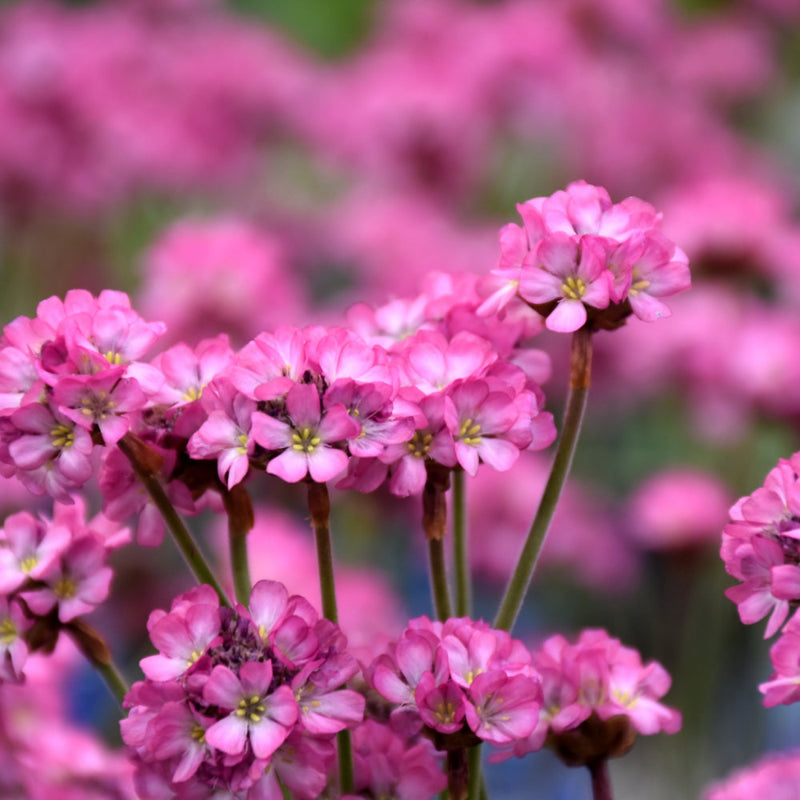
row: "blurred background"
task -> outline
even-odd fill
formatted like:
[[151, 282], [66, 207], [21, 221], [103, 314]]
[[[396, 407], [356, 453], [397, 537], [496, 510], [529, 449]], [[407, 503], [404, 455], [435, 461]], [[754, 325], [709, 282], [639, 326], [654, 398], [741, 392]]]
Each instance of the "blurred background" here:
[[[228, 333], [235, 347], [280, 324], [343, 323], [349, 305], [415, 297], [433, 272], [487, 273], [498, 261], [498, 228], [518, 219], [515, 204], [582, 179], [605, 186], [615, 202], [636, 194], [662, 210], [664, 231], [688, 253], [693, 271], [693, 291], [670, 300], [672, 318], [598, 334], [594, 387], [574, 470], [516, 634], [532, 646], [556, 630], [573, 637], [582, 627], [597, 626], [663, 664], [674, 678], [667, 702], [685, 714], [681, 734], [640, 739], [630, 755], [610, 766], [618, 798], [701, 797], [704, 787], [763, 753], [800, 744], [800, 716], [794, 707], [763, 710], [757, 686], [771, 671], [763, 623], [745, 629], [723, 591], [732, 584], [717, 553], [729, 505], [758, 487], [777, 460], [797, 451], [800, 419], [800, 2], [796, 0], [296, 0], [119, 0], [68, 2], [21, 0], [0, 4], [0, 309], [3, 321], [34, 314], [37, 301], [73, 288], [126, 290], [142, 316], [167, 322], [167, 344]], [[382, 494], [357, 496], [334, 494], [334, 538], [342, 568], [343, 624], [356, 647], [368, 648], [430, 608], [418, 497], [402, 502]], [[536, 507], [551, 453], [531, 454], [507, 475], [480, 474], [468, 487], [478, 612], [490, 620]], [[141, 547], [120, 551], [111, 601], [95, 615], [136, 680], [138, 658], [149, 652], [144, 626], [148, 612], [192, 585], [169, 542], [156, 554]], [[315, 594], [314, 558], [300, 491], [262, 479], [249, 484], [258, 502], [258, 525], [251, 539], [256, 577], [279, 577], [295, 591]], [[495, 798], [589, 798], [588, 775], [561, 766], [547, 751], [488, 770]], [[104, 725], [109, 746], [119, 741], [102, 685], [77, 665], [70, 674], [64, 717]], [[546, 403], [559, 424], [565, 384], [566, 343], [545, 332], [534, 343], [553, 356]], [[47, 507], [10, 486], [1, 498], [6, 511]], [[210, 515], [191, 521], [214, 553], [216, 524]], [[88, 711], [98, 692], [101, 711]]]

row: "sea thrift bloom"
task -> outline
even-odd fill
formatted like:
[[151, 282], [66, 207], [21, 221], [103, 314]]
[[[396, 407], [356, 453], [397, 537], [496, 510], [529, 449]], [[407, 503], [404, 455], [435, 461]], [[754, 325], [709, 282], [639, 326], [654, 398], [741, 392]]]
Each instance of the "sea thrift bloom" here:
[[530, 655], [521, 644], [503, 631], [494, 630], [484, 623], [463, 619], [450, 619], [443, 623], [433, 623], [425, 617], [414, 619], [391, 650], [374, 661], [368, 673], [369, 682], [383, 697], [399, 705], [392, 713], [393, 722], [408, 734], [418, 732], [424, 724], [428, 729], [444, 735], [470, 731], [480, 739], [496, 744], [508, 744], [526, 738], [535, 727], [541, 705], [540, 675], [530, 667]]
[[390, 727], [371, 720], [366, 720], [352, 732], [356, 791], [367, 792], [373, 797], [394, 797], [398, 800], [431, 800], [447, 787], [447, 778], [432, 744], [426, 739], [410, 740], [393, 731]]
[[569, 765], [590, 764], [593, 760], [622, 756], [632, 745], [636, 734], [675, 733], [681, 728], [681, 714], [657, 702], [669, 689], [671, 679], [661, 665], [654, 661], [644, 665], [638, 652], [625, 646], [602, 630], [584, 630], [573, 646], [560, 634], [549, 638], [534, 656], [533, 666], [542, 676], [544, 699], [538, 724], [528, 740], [515, 745], [513, 752], [518, 757], [539, 748], [545, 740]]
[[756, 797], [771, 798], [788, 800], [794, 796], [800, 783], [800, 753], [793, 752], [766, 755], [754, 764], [734, 772], [727, 778], [709, 787], [703, 795], [703, 800], [751, 800]]
[[720, 553], [728, 573], [744, 582], [725, 591], [726, 596], [737, 604], [742, 623], [751, 624], [769, 615], [765, 639], [777, 632], [785, 621], [791, 605], [800, 600], [800, 481], [797, 474], [800, 469], [800, 454], [795, 454], [789, 460], [781, 459], [778, 464], [768, 475], [763, 486], [748, 497], [741, 498], [730, 510], [731, 522], [724, 528]]
[[90, 612], [107, 598], [113, 572], [110, 567], [105, 566], [106, 550], [102, 543], [93, 535], [88, 534], [75, 539], [61, 555], [57, 562], [51, 564], [40, 578], [47, 585], [43, 588], [22, 591], [21, 596], [36, 615], [44, 615], [57, 606], [59, 621], [68, 622], [78, 616]]
[[286, 406], [289, 422], [284, 422], [261, 412], [255, 412], [252, 416], [252, 433], [254, 440], [268, 451], [281, 451], [267, 464], [267, 472], [274, 474], [288, 482], [296, 482], [308, 475], [316, 482], [324, 483], [346, 469], [348, 459], [347, 454], [333, 445], [359, 435], [361, 428], [348, 414], [343, 405], [334, 405], [321, 413], [319, 393], [315, 386], [308, 384], [296, 384], [286, 395]]
[[[341, 686], [359, 670], [354, 660], [344, 652], [346, 641], [333, 623], [320, 618], [304, 598], [289, 595], [284, 586], [273, 581], [259, 581], [253, 588], [248, 607], [222, 608], [212, 588], [203, 585], [175, 599], [169, 612], [153, 611], [147, 627], [160, 653], [141, 661], [148, 680], [135, 684], [125, 699], [130, 712], [122, 727], [123, 740], [133, 749], [140, 791], [149, 784], [160, 785], [167, 796], [172, 793], [204, 796], [214, 791], [255, 792], [252, 796], [280, 796], [282, 782], [301, 800], [314, 800], [322, 790], [334, 751], [330, 741], [335, 733], [362, 720], [365, 702], [363, 696]], [[176, 747], [174, 737], [186, 743], [185, 749]], [[291, 766], [294, 752], [297, 766]]]
[[502, 313], [516, 293], [546, 318], [545, 323], [550, 330], [571, 333], [587, 324], [612, 329], [619, 326], [631, 312], [648, 322], [669, 315], [669, 310], [659, 298], [669, 296], [689, 288], [690, 280], [687, 258], [683, 252], [660, 232], [661, 216], [648, 204], [632, 196], [618, 204], [612, 203], [605, 189], [578, 181], [549, 197], [535, 198], [517, 206], [525, 226], [507, 225], [500, 232], [501, 261], [481, 288], [485, 299], [477, 311], [483, 315]]
[[774, 671], [769, 681], [761, 684], [758, 689], [764, 694], [763, 703], [766, 707], [771, 707], [781, 704], [791, 704], [800, 700], [800, 619], [795, 615], [789, 621], [784, 628], [780, 637], [770, 649], [770, 655]]
[[519, 280], [519, 294], [523, 299], [536, 306], [556, 301], [556, 306], [547, 316], [545, 323], [549, 330], [561, 332], [572, 332], [583, 326], [587, 318], [586, 305], [601, 309], [608, 306], [610, 293], [609, 276], [606, 270], [606, 252], [601, 240], [586, 237], [578, 241], [563, 233], [554, 233], [541, 241], [529, 257], [529, 269], [524, 270]]

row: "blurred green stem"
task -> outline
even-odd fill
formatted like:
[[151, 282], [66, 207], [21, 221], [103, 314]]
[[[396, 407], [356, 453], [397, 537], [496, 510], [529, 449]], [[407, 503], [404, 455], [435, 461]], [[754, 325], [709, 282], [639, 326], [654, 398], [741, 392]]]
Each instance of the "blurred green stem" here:
[[507, 588], [494, 624], [498, 628], [510, 631], [520, 611], [559, 499], [569, 473], [582, 423], [587, 402], [591, 376], [592, 332], [585, 327], [573, 332], [571, 347], [570, 382], [563, 424], [552, 467], [538, 508], [516, 567]]
[[217, 580], [191, 536], [190, 532], [170, 501], [158, 477], [160, 458], [148, 445], [129, 431], [117, 443], [120, 449], [130, 462], [137, 476], [145, 488], [154, 504], [158, 509], [183, 556], [187, 564], [200, 583], [210, 585], [217, 593], [223, 606], [230, 606], [231, 602]]
[[471, 587], [469, 565], [466, 520], [465, 491], [465, 479], [463, 470], [457, 469], [452, 474], [453, 547], [454, 555], [456, 600], [456, 617], [470, 616], [471, 611]]
[[[323, 616], [327, 619], [338, 624], [338, 611], [335, 586], [332, 540], [330, 528], [330, 499], [326, 484], [309, 481], [307, 494], [308, 506], [315, 535]], [[337, 732], [337, 745], [341, 794], [353, 793], [354, 777], [352, 746], [349, 730]]]
[[243, 605], [248, 605], [252, 586], [248, 560], [247, 537], [254, 524], [254, 516], [249, 494], [241, 483], [223, 492], [223, 500], [228, 518], [228, 528], [230, 559], [236, 600]]

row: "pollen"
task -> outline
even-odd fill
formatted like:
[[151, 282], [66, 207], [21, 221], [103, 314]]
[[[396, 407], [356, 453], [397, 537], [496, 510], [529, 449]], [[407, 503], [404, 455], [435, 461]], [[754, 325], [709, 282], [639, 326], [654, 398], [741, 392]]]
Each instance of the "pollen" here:
[[638, 269], [634, 268], [632, 271], [632, 283], [629, 289], [629, 294], [635, 295], [639, 292], [644, 290], [650, 285], [650, 281], [641, 278]]
[[246, 434], [241, 434], [236, 437], [236, 440], [240, 444], [236, 447], [236, 451], [241, 455], [247, 455], [247, 450], [248, 438]]
[[192, 386], [185, 392], [182, 399], [186, 402], [192, 402], [198, 400], [202, 395], [204, 387], [200, 387]]
[[586, 292], [586, 283], [580, 278], [570, 276], [562, 283], [561, 290], [564, 297], [571, 300], [580, 300]]
[[18, 635], [16, 626], [10, 618], [4, 618], [0, 623], [0, 644], [9, 645], [17, 639]]
[[102, 354], [106, 360], [112, 365], [118, 365], [122, 364], [122, 358], [119, 352], [114, 352], [113, 350], [109, 350]]
[[59, 599], [64, 600], [74, 597], [77, 592], [77, 585], [70, 577], [62, 577], [57, 582], [53, 588], [54, 593]]
[[459, 432], [459, 439], [465, 444], [472, 446], [478, 446], [481, 442], [481, 438], [480, 434], [481, 430], [481, 426], [474, 422], [473, 418], [467, 418], [461, 424]]
[[31, 555], [22, 559], [19, 564], [20, 569], [23, 573], [28, 574], [35, 568], [39, 561], [39, 557], [35, 555]]
[[412, 438], [406, 445], [408, 450], [411, 455], [418, 458], [422, 458], [426, 456], [430, 449], [430, 445], [434, 434], [417, 431]]
[[52, 438], [51, 442], [54, 447], [60, 449], [67, 449], [73, 445], [75, 436], [74, 430], [66, 425], [62, 424], [54, 427], [49, 431]]
[[443, 723], [452, 723], [455, 719], [455, 708], [452, 702], [440, 702], [436, 708], [436, 717]]
[[309, 454], [313, 452], [321, 442], [321, 438], [316, 435], [316, 430], [309, 427], [302, 427], [294, 431], [292, 435], [292, 449], [298, 452], [303, 452]]
[[192, 730], [191, 734], [191, 738], [200, 744], [205, 744], [205, 730], [199, 725], [195, 725]]

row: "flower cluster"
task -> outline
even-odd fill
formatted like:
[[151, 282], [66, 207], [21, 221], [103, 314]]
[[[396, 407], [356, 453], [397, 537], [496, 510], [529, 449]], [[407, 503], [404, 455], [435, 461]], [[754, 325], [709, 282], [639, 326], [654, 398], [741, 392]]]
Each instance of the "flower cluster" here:
[[506, 307], [517, 295], [546, 317], [546, 326], [552, 331], [569, 332], [581, 328], [589, 319], [597, 328], [616, 328], [631, 312], [643, 320], [652, 321], [669, 315], [669, 308], [659, 299], [690, 288], [690, 278], [687, 255], [659, 231], [661, 217], [652, 206], [634, 197], [613, 205], [605, 189], [578, 181], [546, 198], [535, 198], [517, 206], [524, 225], [507, 224], [500, 233], [501, 259], [485, 286], [488, 296], [480, 308], [483, 313], [495, 313]]
[[765, 638], [774, 635], [785, 622], [790, 610], [800, 598], [800, 453], [788, 459], [781, 459], [767, 476], [763, 485], [749, 496], [741, 498], [730, 510], [731, 522], [724, 528], [720, 553], [728, 573], [743, 583], [726, 590], [726, 596], [737, 604], [741, 622], [750, 625], [769, 615]]
[[754, 797], [775, 798], [790, 798], [795, 796], [800, 782], [800, 755], [796, 751], [779, 754], [770, 754], [755, 764], [743, 769], [738, 770], [726, 779], [711, 786], [703, 796], [703, 800], [749, 800]]
[[106, 564], [109, 551], [127, 542], [129, 533], [99, 515], [87, 523], [82, 498], [76, 497], [74, 503], [67, 505], [55, 503], [53, 518], [35, 517], [24, 511], [9, 515], [0, 531], [0, 681], [22, 682], [23, 667], [30, 650], [53, 651], [62, 627], [70, 628], [77, 618], [90, 612], [107, 598], [113, 570]]
[[586, 765], [602, 759], [624, 755], [632, 745], [636, 734], [675, 733], [680, 729], [682, 721], [680, 713], [658, 702], [670, 687], [671, 678], [657, 661], [644, 664], [637, 650], [625, 646], [602, 630], [590, 629], [582, 632], [575, 644], [570, 644], [561, 634], [550, 637], [534, 655], [533, 666], [541, 677], [543, 700], [540, 717], [534, 730], [525, 741], [515, 744], [513, 751], [519, 757], [547, 744], [569, 765]]
[[448, 735], [473, 733], [472, 739], [487, 741], [495, 745], [505, 745], [526, 738], [536, 726], [542, 702], [540, 676], [531, 666], [531, 656], [523, 645], [503, 631], [490, 628], [486, 623], [472, 621], [467, 618], [453, 618], [441, 623], [420, 617], [413, 620], [387, 653], [378, 657], [368, 669], [368, 680], [381, 695], [395, 705], [391, 713], [392, 724], [399, 730], [412, 735], [424, 730], [435, 738], [436, 745], [446, 749]]
[[4, 327], [0, 352], [0, 382], [2, 402], [0, 409], [0, 468], [6, 476], [15, 475], [33, 494], [49, 494], [62, 502], [71, 502], [69, 491], [82, 487], [95, 473], [95, 441], [112, 446], [131, 428], [131, 413], [142, 410], [147, 403], [145, 391], [159, 375], [139, 360], [164, 331], [163, 323], [147, 323], [131, 308], [128, 296], [120, 292], [105, 290], [96, 298], [84, 290], [71, 290], [63, 301], [54, 296], [38, 304], [36, 318], [19, 317]]
[[[353, 731], [353, 741], [355, 780], [355, 788], [359, 793], [368, 792], [369, 797], [392, 797], [398, 800], [424, 800], [435, 797], [447, 787], [447, 779], [432, 743], [424, 739], [410, 740], [392, 730], [391, 726], [367, 719]], [[345, 795], [341, 800], [346, 800], [355, 796]]]
[[147, 624], [150, 636], [159, 653], [140, 662], [147, 679], [134, 685], [124, 701], [130, 715], [122, 723], [123, 740], [135, 751], [138, 790], [142, 796], [181, 797], [209, 796], [212, 791], [224, 789], [246, 799], [281, 797], [280, 784], [287, 786], [298, 799], [309, 800], [318, 797], [328, 782], [328, 768], [334, 755], [333, 734], [362, 721], [365, 702], [361, 694], [341, 687], [359, 671], [355, 660], [345, 653], [346, 640], [335, 624], [320, 618], [307, 601], [298, 596], [289, 596], [283, 584], [262, 580], [253, 587], [248, 607], [221, 608], [215, 591], [204, 585], [174, 599], [170, 611], [154, 610]]
[[437, 330], [420, 330], [390, 350], [347, 329], [315, 326], [301, 329], [286, 326], [261, 334], [239, 351], [230, 365], [213, 379], [201, 401], [209, 417], [189, 440], [188, 453], [195, 459], [217, 458], [219, 477], [229, 488], [241, 482], [254, 462], [289, 483], [308, 478], [321, 484], [348, 471], [342, 486], [370, 492], [391, 474], [389, 489], [400, 496], [419, 493], [425, 484], [427, 465], [434, 462], [448, 469], [461, 468], [473, 475], [481, 462], [501, 471], [511, 468], [523, 448], [541, 449], [551, 443], [555, 435], [551, 414], [540, 411], [541, 391], [520, 367], [500, 358], [488, 340], [468, 331], [459, 331], [449, 338]]

